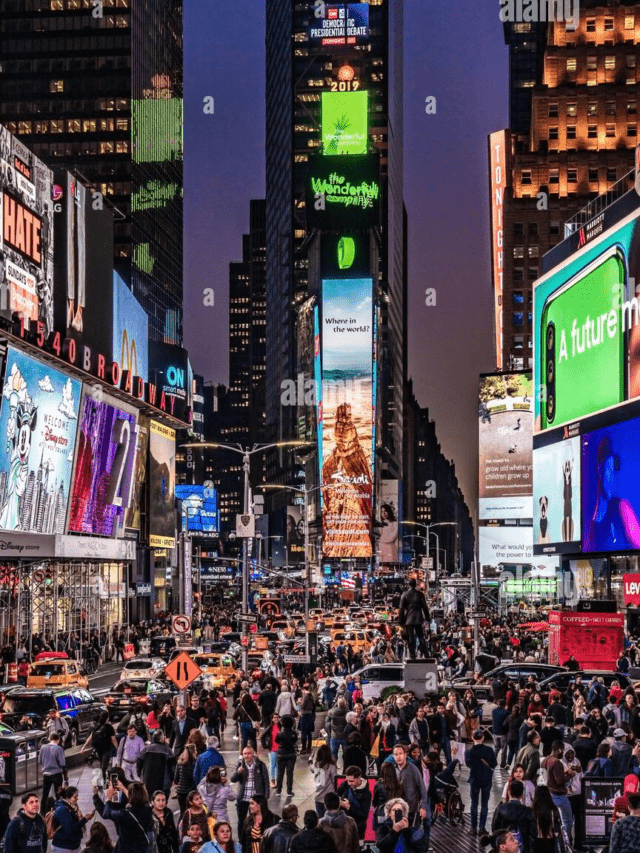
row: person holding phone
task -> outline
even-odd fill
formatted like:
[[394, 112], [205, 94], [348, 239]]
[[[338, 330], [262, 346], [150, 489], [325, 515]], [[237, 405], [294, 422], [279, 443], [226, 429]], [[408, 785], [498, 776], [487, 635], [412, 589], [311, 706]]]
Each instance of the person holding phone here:
[[228, 821], [228, 803], [237, 800], [237, 793], [230, 787], [225, 767], [213, 766], [208, 771], [206, 777], [199, 782], [197, 789], [202, 796], [204, 804], [212, 818], [216, 820]]
[[77, 787], [69, 786], [61, 789], [59, 799], [54, 809], [53, 822], [55, 833], [52, 840], [52, 852], [57, 853], [79, 853], [82, 846], [82, 841], [85, 824], [95, 816], [95, 809], [83, 816], [78, 807], [79, 792]]
[[385, 820], [380, 823], [376, 832], [375, 843], [381, 853], [394, 853], [400, 843], [401, 848], [408, 853], [420, 853], [422, 847], [418, 844], [412, 827], [409, 820], [409, 805], [403, 798], [392, 798], [385, 804], [384, 811]]
[[118, 836], [118, 853], [148, 853], [150, 842], [150, 837], [154, 832], [154, 822], [147, 792], [143, 784], [139, 782], [132, 782], [128, 788], [120, 781], [115, 788], [110, 780], [109, 785], [106, 790], [104, 803], [95, 792], [93, 802], [98, 812], [102, 818], [112, 820], [115, 825]]

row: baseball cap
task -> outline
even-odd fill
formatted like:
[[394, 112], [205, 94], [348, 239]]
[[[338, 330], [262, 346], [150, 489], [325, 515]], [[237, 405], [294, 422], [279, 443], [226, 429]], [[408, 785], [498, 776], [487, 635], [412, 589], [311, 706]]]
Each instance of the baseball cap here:
[[616, 728], [613, 733], [614, 738], [621, 738], [626, 737], [626, 732], [620, 728]]

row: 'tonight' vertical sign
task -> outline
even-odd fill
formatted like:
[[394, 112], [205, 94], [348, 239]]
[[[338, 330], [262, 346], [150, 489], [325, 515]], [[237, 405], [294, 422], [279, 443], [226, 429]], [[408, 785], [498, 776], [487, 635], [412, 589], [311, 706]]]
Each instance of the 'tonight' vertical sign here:
[[490, 185], [491, 207], [492, 274], [494, 294], [494, 320], [496, 364], [498, 370], [503, 369], [503, 318], [504, 258], [504, 208], [505, 192], [507, 184], [507, 158], [506, 154], [507, 132], [503, 130], [489, 134]]

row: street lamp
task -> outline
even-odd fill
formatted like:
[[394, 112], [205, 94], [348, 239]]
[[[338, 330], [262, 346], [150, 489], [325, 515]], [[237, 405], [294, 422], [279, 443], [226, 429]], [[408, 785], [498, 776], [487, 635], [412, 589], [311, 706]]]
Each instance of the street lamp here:
[[[222, 449], [241, 455], [243, 460], [244, 483], [243, 514], [249, 514], [249, 480], [251, 455], [275, 448], [289, 448], [309, 446], [309, 442], [299, 441], [294, 440], [267, 444], [255, 444], [251, 449], [243, 448], [241, 444], [229, 445], [216, 442], [198, 442], [181, 445], [182, 448], [205, 449]], [[243, 583], [242, 608], [243, 626], [243, 670], [248, 670], [248, 649], [249, 635], [247, 619], [248, 615], [248, 590], [249, 586], [248, 577], [249, 556], [248, 537], [243, 537], [243, 571], [242, 575]]]
[[[438, 580], [439, 566], [439, 557], [440, 553], [439, 538], [438, 534], [432, 532], [431, 528], [439, 526], [457, 526], [457, 522], [449, 521], [440, 522], [429, 524], [419, 523], [412, 521], [404, 521], [400, 524], [423, 527], [427, 530], [427, 540], [430, 535], [434, 535], [436, 539], [436, 573], [435, 577], [437, 585]], [[427, 542], [427, 552], [429, 549], [428, 540]]]

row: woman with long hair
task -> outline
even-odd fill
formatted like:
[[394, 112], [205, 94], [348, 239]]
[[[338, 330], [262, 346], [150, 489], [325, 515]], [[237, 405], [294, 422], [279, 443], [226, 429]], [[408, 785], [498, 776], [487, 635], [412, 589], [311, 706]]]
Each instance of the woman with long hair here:
[[372, 799], [372, 805], [374, 810], [373, 819], [373, 828], [377, 829], [380, 822], [384, 820], [384, 816], [383, 812], [385, 803], [390, 799], [399, 798], [403, 798], [403, 787], [402, 782], [398, 780], [395, 766], [389, 762], [382, 764], [379, 778], [374, 788]]
[[186, 805], [186, 809], [183, 814], [178, 828], [179, 836], [182, 839], [186, 836], [189, 828], [193, 824], [198, 824], [201, 828], [201, 837], [202, 843], [210, 840], [210, 833], [208, 821], [208, 812], [204, 805], [201, 793], [193, 790], [187, 795]]
[[257, 753], [257, 730], [261, 717], [260, 710], [249, 693], [245, 693], [242, 697], [234, 713], [233, 718], [239, 725], [241, 740], [240, 750], [244, 749], [246, 745], [251, 745]]
[[148, 853], [149, 843], [149, 835], [154, 829], [154, 821], [145, 786], [140, 782], [133, 782], [127, 787], [120, 781], [115, 789], [111, 784], [106, 789], [104, 802], [95, 793], [93, 800], [95, 807], [103, 819], [108, 819], [114, 822], [118, 836], [118, 853]]
[[242, 849], [241, 844], [233, 841], [232, 830], [231, 825], [226, 821], [217, 821], [214, 826], [213, 831], [213, 839], [202, 846], [199, 853], [242, 853]]
[[532, 806], [534, 814], [536, 833], [533, 849], [533, 853], [556, 853], [556, 843], [562, 839], [562, 824], [560, 814], [551, 797], [548, 786], [538, 786], [535, 795]]
[[199, 729], [192, 729], [188, 736], [186, 744], [189, 745], [194, 745], [196, 749], [196, 757], [197, 757], [206, 751], [207, 747], [205, 737]]
[[326, 794], [336, 790], [337, 765], [330, 748], [328, 744], [324, 743], [319, 747], [314, 761], [309, 761], [313, 775], [315, 789], [314, 792], [315, 808], [319, 817], [323, 817], [325, 813], [324, 798]]
[[280, 719], [279, 715], [275, 713], [271, 715], [270, 725], [265, 730], [260, 738], [261, 744], [265, 750], [269, 752], [269, 774], [271, 787], [275, 789], [277, 782], [277, 763], [278, 745], [276, 737], [280, 730]]
[[480, 721], [479, 716], [480, 710], [480, 706], [474, 692], [470, 689], [466, 689], [462, 701], [464, 709], [464, 728], [466, 741], [471, 741], [473, 736], [474, 731], [478, 728]]
[[229, 784], [226, 769], [218, 766], [209, 767], [206, 777], [198, 784], [198, 790], [202, 796], [204, 804], [211, 818], [215, 820], [229, 821], [228, 808], [228, 802], [237, 800], [237, 794]]
[[89, 837], [84, 848], [84, 853], [113, 853], [113, 844], [110, 838], [106, 825], [101, 822], [94, 822], [91, 827]]
[[269, 810], [267, 799], [261, 795], [255, 794], [250, 798], [248, 813], [239, 831], [239, 838], [242, 849], [246, 853], [260, 853], [262, 838], [264, 831], [278, 822], [278, 818]]
[[180, 815], [184, 812], [187, 807], [187, 797], [194, 787], [194, 770], [197, 758], [196, 745], [188, 742], [178, 759], [174, 776], [175, 793], [179, 803]]
[[167, 799], [163, 790], [158, 790], [153, 793], [151, 800], [151, 807], [153, 816], [156, 822], [156, 840], [158, 849], [158, 853], [178, 853], [179, 845], [179, 841], [177, 829], [172, 810], [167, 807]]
[[525, 779], [525, 767], [521, 764], [515, 764], [504, 787], [502, 795], [502, 799], [507, 802], [509, 801], [509, 787], [511, 782], [515, 780], [522, 781], [524, 788], [524, 795], [523, 802], [525, 806], [532, 806], [533, 801], [535, 794], [535, 785], [530, 781]]
[[52, 850], [56, 853], [76, 853], [82, 848], [82, 839], [85, 825], [94, 816], [95, 810], [83, 816], [78, 807], [79, 792], [77, 787], [68, 786], [61, 789], [58, 801], [54, 809], [54, 823], [55, 833], [52, 840]]
[[396, 740], [396, 729], [391, 721], [389, 713], [384, 712], [374, 730], [375, 734], [379, 735], [379, 739], [377, 764], [379, 773], [386, 758], [392, 753]]

